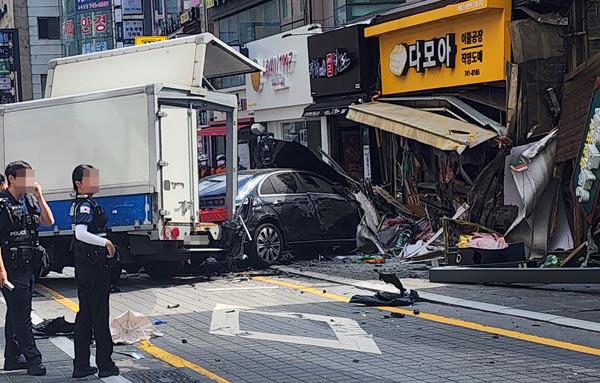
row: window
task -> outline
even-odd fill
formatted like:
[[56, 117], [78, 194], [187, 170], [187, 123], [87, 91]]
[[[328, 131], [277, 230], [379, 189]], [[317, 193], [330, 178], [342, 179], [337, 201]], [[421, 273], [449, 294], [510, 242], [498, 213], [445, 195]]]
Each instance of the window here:
[[304, 25], [304, 0], [279, 0], [279, 15], [281, 22], [281, 31], [288, 30]]
[[260, 194], [263, 195], [270, 195], [275, 194], [274, 188], [271, 182], [270, 178], [272, 177], [268, 178], [262, 183], [260, 190]]
[[299, 173], [300, 178], [303, 186], [308, 193], [337, 194], [334, 187], [329, 183], [319, 177], [314, 176], [306, 173]]
[[377, 11], [392, 8], [406, 2], [406, 0], [395, 1], [389, 0], [334, 0], [334, 17], [335, 25], [338, 26], [343, 25], [355, 19]]
[[45, 98], [45, 93], [47, 81], [47, 74], [43, 74], [40, 76], [41, 84], [41, 88], [42, 98]]
[[[292, 173], [280, 173], [271, 176], [267, 179], [261, 188], [261, 194], [294, 194], [301, 193], [301, 190], [295, 177]], [[270, 182], [272, 189], [272, 191], [266, 186], [267, 182]]]
[[316, 149], [321, 146], [321, 130], [320, 121], [298, 121], [296, 122], [290, 122], [282, 123], [283, 139], [287, 141], [295, 141], [312, 149]]
[[38, 25], [38, 35], [39, 39], [60, 39], [59, 24], [59, 17], [37, 17]]
[[163, 0], [154, 0], [154, 8], [155, 14], [159, 15], [163, 15]]
[[276, 34], [280, 32], [280, 24], [279, 20], [277, 0], [272, 0], [244, 11], [219, 20], [219, 38], [228, 44], [233, 45], [242, 46], [246, 43]]
[[[215, 21], [218, 25], [218, 35], [221, 40], [232, 46], [243, 46], [247, 43], [277, 34], [283, 31], [298, 27], [304, 24], [304, 0], [271, 0], [233, 15]], [[220, 79], [212, 80], [213, 86], [218, 89], [222, 89], [245, 85], [245, 75], [237, 75]]]

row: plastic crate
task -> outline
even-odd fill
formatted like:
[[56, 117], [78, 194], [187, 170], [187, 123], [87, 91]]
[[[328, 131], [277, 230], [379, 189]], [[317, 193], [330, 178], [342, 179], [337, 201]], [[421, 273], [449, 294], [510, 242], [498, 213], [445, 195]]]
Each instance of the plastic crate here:
[[223, 222], [227, 220], [227, 210], [224, 208], [218, 208], [214, 209], [206, 209], [200, 210], [199, 214], [200, 222], [206, 222], [204, 223], [213, 222]]

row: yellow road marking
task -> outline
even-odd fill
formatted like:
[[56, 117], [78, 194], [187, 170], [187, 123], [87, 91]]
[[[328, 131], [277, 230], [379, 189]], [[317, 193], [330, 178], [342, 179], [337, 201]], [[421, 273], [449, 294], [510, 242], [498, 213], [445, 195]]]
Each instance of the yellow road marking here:
[[[202, 375], [219, 383], [231, 383], [231, 382], [195, 364], [168, 352], [152, 344], [148, 341], [142, 341], [139, 348], [174, 367], [181, 368], [185, 367], [193, 370]], [[50, 294], [52, 299], [74, 312], [79, 312], [79, 306], [76, 302], [49, 288], [42, 285], [37, 285], [42, 289]]]
[[[373, 307], [380, 310], [399, 313], [432, 321], [492, 334], [496, 335], [500, 335], [533, 343], [541, 344], [549, 346], [593, 355], [600, 356], [600, 349], [590, 347], [552, 339], [489, 326], [457, 319], [450, 318], [433, 314], [421, 313], [417, 316], [414, 311], [392, 307]], [[334, 300], [342, 302], [350, 302], [349, 298], [342, 296], [325, 292], [323, 290], [272, 279], [263, 277], [254, 277], [251, 279], [255, 280], [286, 287], [314, 294]]]
[[188, 368], [193, 370], [200, 374], [209, 378], [219, 383], [231, 383], [231, 382], [201, 367], [175, 355], [167, 352], [153, 345], [149, 342], [144, 340], [141, 344], [140, 348], [158, 359], [162, 360], [166, 362], [175, 367], [182, 368]]
[[70, 310], [76, 313], [79, 311], [79, 306], [77, 303], [70, 299], [47, 287], [42, 285], [38, 285], [40, 288], [50, 294], [52, 299], [56, 301], [66, 307]]

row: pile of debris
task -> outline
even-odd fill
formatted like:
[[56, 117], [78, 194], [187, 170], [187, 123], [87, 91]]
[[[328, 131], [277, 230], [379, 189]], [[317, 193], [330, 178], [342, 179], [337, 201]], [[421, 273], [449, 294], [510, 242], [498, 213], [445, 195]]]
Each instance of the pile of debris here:
[[[426, 262], [436, 266], [442, 263], [448, 266], [511, 270], [521, 268], [600, 267], [600, 253], [597, 244], [600, 239], [600, 230], [589, 234], [587, 242], [574, 249], [574, 239], [567, 218], [567, 208], [562, 192], [565, 187], [563, 180], [554, 177], [554, 156], [556, 149], [557, 129], [528, 144], [511, 148], [509, 144], [500, 147], [492, 160], [482, 167], [477, 176], [470, 176], [462, 167], [458, 155], [456, 165], [444, 168], [444, 181], [428, 192], [421, 190], [419, 185], [422, 180], [416, 171], [405, 172], [411, 176], [404, 183], [407, 187], [402, 189], [405, 193], [410, 185], [418, 185], [412, 194], [395, 197], [379, 186], [370, 188], [369, 196], [378, 213], [376, 236], [381, 255], [399, 258], [407, 262]], [[471, 188], [464, 189], [466, 179]]]

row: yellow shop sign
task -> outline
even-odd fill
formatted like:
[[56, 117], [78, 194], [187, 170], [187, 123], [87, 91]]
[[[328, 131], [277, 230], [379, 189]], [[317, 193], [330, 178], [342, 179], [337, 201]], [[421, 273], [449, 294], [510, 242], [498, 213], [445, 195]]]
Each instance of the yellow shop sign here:
[[166, 41], [168, 37], [164, 36], [136, 36], [135, 39], [135, 45], [141, 45], [156, 42], [162, 41]]
[[471, 0], [370, 27], [365, 30], [365, 37], [379, 36], [383, 95], [505, 80], [505, 64], [510, 54], [509, 26], [511, 0]]

